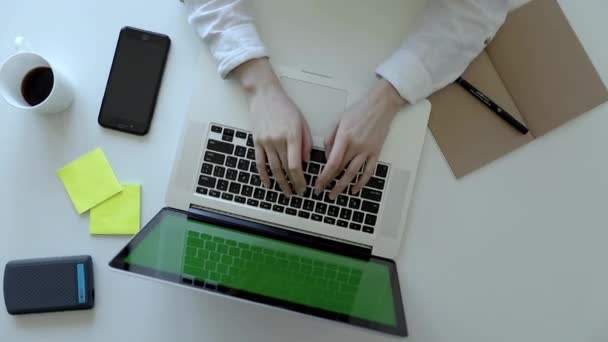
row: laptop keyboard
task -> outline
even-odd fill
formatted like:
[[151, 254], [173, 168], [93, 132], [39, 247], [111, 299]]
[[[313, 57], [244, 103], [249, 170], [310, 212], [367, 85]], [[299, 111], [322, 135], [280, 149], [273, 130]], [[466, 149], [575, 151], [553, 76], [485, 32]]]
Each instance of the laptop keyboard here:
[[[374, 175], [362, 190], [354, 196], [351, 191], [362, 172], [355, 178], [345, 191], [332, 201], [327, 190], [317, 196], [314, 192], [314, 185], [326, 162], [324, 151], [313, 148], [310, 163], [302, 163], [307, 187], [304, 196], [292, 195], [289, 199], [282, 193], [278, 183], [271, 177], [271, 189], [264, 188], [257, 170], [253, 138], [252, 133], [214, 123], [210, 125], [211, 130], [207, 141], [197, 186], [195, 190], [198, 194], [274, 212], [280, 214], [299, 217], [303, 219], [321, 222], [338, 228], [373, 234], [381, 204], [386, 181], [389, 174], [389, 165], [378, 162]], [[327, 189], [332, 189], [336, 182], [343, 175], [339, 174]], [[265, 165], [270, 175], [269, 165]]]
[[219, 284], [229, 286], [234, 286], [252, 276], [256, 281], [246, 281], [253, 287], [263, 284], [264, 279], [260, 279], [260, 272], [271, 268], [277, 273], [289, 275], [287, 283], [281, 286], [285, 296], [295, 298], [299, 292], [298, 288], [304, 286], [309, 290], [318, 286], [318, 294], [328, 294], [322, 297], [347, 307], [353, 304], [362, 276], [361, 270], [309, 258], [272, 249], [198, 232], [193, 230], [188, 230], [182, 270], [186, 277], [181, 281], [203, 287], [207, 284]]

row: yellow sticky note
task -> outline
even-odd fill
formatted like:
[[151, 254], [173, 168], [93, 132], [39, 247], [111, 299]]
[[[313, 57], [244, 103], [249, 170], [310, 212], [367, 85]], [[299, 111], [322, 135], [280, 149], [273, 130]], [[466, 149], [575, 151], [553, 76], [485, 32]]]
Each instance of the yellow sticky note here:
[[57, 172], [79, 215], [118, 193], [123, 189], [116, 178], [112, 169], [102, 149], [98, 148], [93, 151], [85, 155], [77, 160], [58, 170]]
[[135, 234], [140, 230], [141, 189], [141, 185], [123, 185], [122, 192], [96, 206], [91, 210], [90, 217], [90, 233], [95, 234], [118, 235]]

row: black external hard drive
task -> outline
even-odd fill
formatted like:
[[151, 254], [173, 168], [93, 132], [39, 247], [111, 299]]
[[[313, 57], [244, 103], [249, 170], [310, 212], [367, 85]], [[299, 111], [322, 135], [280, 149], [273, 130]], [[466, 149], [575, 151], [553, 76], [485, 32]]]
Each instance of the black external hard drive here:
[[91, 309], [94, 305], [94, 289], [92, 260], [91, 256], [74, 256], [66, 257], [22, 260], [11, 261], [5, 265], [3, 286], [4, 298], [8, 313], [12, 315], [58, 311]]

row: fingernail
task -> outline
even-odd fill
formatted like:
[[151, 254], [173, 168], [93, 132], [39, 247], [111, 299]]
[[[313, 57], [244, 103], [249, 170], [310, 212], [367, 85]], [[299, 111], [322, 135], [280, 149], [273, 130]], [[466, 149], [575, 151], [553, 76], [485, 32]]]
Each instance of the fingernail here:
[[318, 188], [315, 188], [314, 192], [316, 196], [317, 194], [317, 197], [320, 193], [322, 191]]
[[354, 189], [353, 192], [354, 195], [357, 195], [359, 193], [360, 189]]
[[334, 194], [330, 194], [329, 197], [332, 201], [336, 199], [336, 195]]

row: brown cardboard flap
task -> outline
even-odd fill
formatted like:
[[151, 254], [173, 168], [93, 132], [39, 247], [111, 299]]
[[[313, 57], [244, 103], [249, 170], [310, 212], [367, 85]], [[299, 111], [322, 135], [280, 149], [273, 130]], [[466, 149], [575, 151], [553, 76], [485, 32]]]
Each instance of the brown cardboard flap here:
[[[455, 176], [459, 178], [496, 159], [533, 139], [531, 134], [523, 135], [504, 122], [498, 116], [459, 86], [454, 83], [431, 97], [432, 111], [429, 124], [433, 134], [450, 165]], [[513, 116], [525, 124], [525, 121], [508, 93], [487, 54], [483, 52], [471, 65], [463, 77], [499, 104]]]
[[494, 42], [487, 48], [488, 54], [515, 102], [527, 120], [530, 129], [537, 138], [608, 100], [608, 92], [556, 0], [536, 0], [531, 2], [522, 9], [512, 13], [495, 38]]
[[545, 134], [572, 119], [608, 101], [608, 92], [563, 13], [556, 0], [534, 0], [509, 15], [506, 22], [488, 48], [469, 67], [463, 77], [483, 92], [512, 115], [530, 128], [530, 133], [522, 135], [457, 85], [453, 84], [431, 96], [432, 110], [429, 125], [434, 136], [456, 177], [460, 178], [497, 159], [541, 135]]

